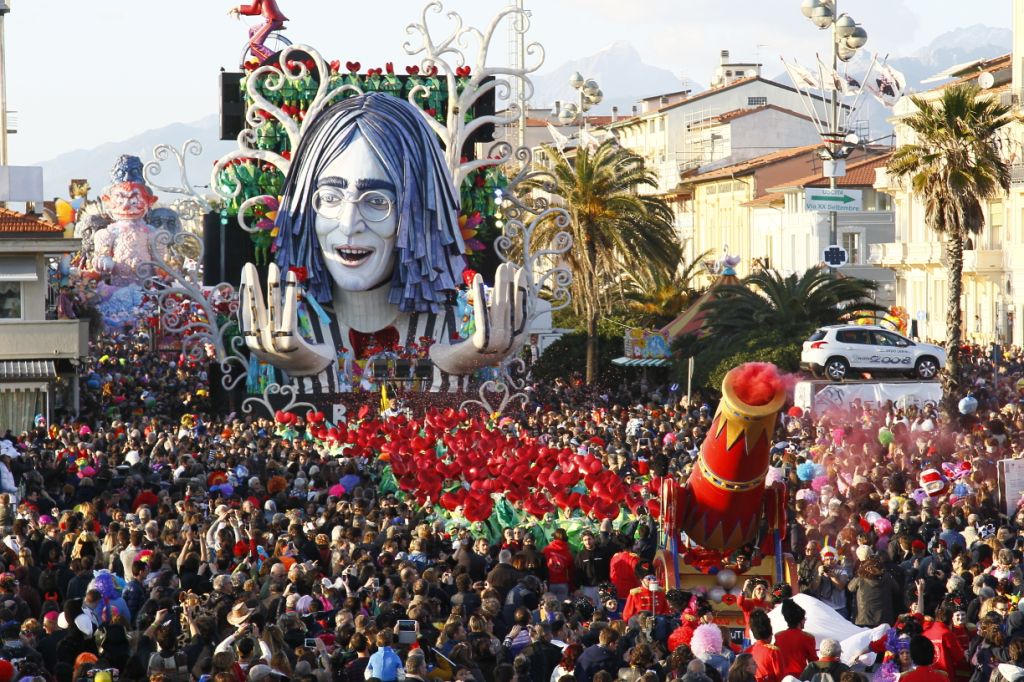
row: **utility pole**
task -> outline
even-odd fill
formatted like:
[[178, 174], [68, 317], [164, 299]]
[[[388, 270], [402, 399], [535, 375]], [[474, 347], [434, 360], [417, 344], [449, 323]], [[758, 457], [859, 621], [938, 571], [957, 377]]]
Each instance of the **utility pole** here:
[[6, 16], [10, 11], [9, 0], [0, 0], [0, 166], [8, 166], [8, 118], [6, 84], [6, 58], [5, 25]]

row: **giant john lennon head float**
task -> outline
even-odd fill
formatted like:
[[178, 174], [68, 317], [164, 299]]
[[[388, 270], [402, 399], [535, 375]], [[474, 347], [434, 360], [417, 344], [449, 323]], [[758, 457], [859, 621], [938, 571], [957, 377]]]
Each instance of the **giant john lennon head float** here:
[[277, 217], [276, 260], [268, 267], [266, 299], [254, 264], [247, 264], [242, 272], [240, 320], [247, 345], [256, 357], [281, 369], [298, 381], [301, 393], [332, 393], [345, 390], [359, 371], [352, 368], [384, 352], [415, 348], [416, 357], [434, 363], [432, 390], [457, 390], [455, 377], [496, 364], [518, 349], [525, 335], [529, 295], [525, 272], [505, 263], [496, 270], [494, 292], [487, 297], [479, 274], [473, 278], [475, 331], [462, 343], [450, 295], [461, 281], [464, 245], [458, 223], [459, 198], [435, 132], [427, 125], [423, 113], [408, 102], [389, 95], [372, 93], [345, 100], [320, 113], [301, 137], [289, 169]]
[[366, 291], [388, 282], [387, 300], [404, 312], [437, 311], [462, 278], [464, 246], [458, 224], [458, 196], [436, 137], [419, 111], [405, 100], [376, 92], [342, 101], [319, 116], [301, 140], [285, 184], [278, 217], [277, 264], [285, 272], [294, 267], [306, 268], [308, 292], [323, 304], [332, 301], [336, 290]]

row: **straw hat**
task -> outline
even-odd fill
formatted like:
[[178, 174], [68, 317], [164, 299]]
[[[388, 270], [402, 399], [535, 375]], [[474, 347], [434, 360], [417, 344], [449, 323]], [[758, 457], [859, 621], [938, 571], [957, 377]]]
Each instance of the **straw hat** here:
[[226, 618], [227, 622], [233, 626], [238, 627], [246, 622], [253, 612], [253, 609], [248, 608], [244, 603], [240, 602], [240, 603], [235, 604]]

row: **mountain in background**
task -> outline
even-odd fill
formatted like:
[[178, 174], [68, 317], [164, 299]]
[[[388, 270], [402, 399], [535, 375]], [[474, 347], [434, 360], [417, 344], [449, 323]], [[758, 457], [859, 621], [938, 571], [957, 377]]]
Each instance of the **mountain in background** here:
[[620, 115], [629, 115], [632, 106], [641, 98], [688, 89], [697, 92], [706, 89], [693, 80], [675, 75], [671, 71], [644, 63], [634, 45], [624, 41], [618, 41], [593, 55], [565, 63], [542, 75], [533, 75], [534, 95], [530, 99], [531, 106], [537, 108], [552, 108], [555, 101], [578, 102], [578, 93], [568, 83], [570, 76], [576, 71], [597, 81], [606, 96], [601, 104], [591, 110], [595, 114], [610, 114], [612, 106], [618, 106]]
[[[609, 114], [613, 106], [618, 106], [620, 115], [629, 115], [632, 106], [641, 98], [688, 89], [696, 93], [706, 89], [699, 83], [665, 69], [644, 63], [636, 49], [629, 42], [619, 41], [588, 57], [568, 62], [533, 78], [534, 92], [529, 104], [538, 108], [551, 107], [555, 101], [576, 101], [577, 95], [567, 82], [574, 70], [597, 80], [606, 96], [602, 104], [591, 111], [597, 114]], [[109, 171], [119, 154], [131, 153], [139, 155], [145, 162], [152, 159], [152, 149], [159, 144], [180, 145], [190, 137], [199, 140], [204, 150], [201, 156], [188, 158], [189, 179], [198, 187], [207, 185], [214, 160], [235, 148], [235, 141], [219, 141], [218, 116], [212, 115], [194, 123], [172, 125], [148, 131], [126, 140], [106, 143], [91, 149], [70, 152], [38, 164], [44, 168], [44, 190], [47, 197], [67, 197], [70, 178], [87, 178], [93, 188], [91, 194], [94, 198], [109, 182]], [[890, 59], [892, 66], [905, 74], [909, 91], [921, 91], [937, 86], [940, 82], [921, 84], [923, 80], [957, 64], [985, 57], [992, 57], [1007, 53], [1011, 48], [1012, 33], [1009, 29], [988, 27], [979, 24], [943, 34], [910, 56]], [[860, 115], [870, 122], [870, 140], [891, 134], [891, 125], [885, 121], [891, 113], [867, 95]], [[155, 179], [166, 185], [179, 185], [178, 170], [165, 162], [164, 173]], [[863, 50], [851, 66], [851, 73], [860, 76], [866, 69], [871, 57]], [[789, 84], [789, 77], [783, 74], [773, 79]], [[165, 195], [163, 200], [173, 200], [175, 195]]]
[[[71, 178], [87, 178], [91, 186], [90, 198], [97, 198], [105, 187], [110, 184], [110, 170], [121, 154], [137, 154], [145, 164], [153, 159], [153, 148], [161, 144], [167, 144], [180, 148], [185, 141], [195, 138], [203, 145], [202, 155], [186, 157], [189, 180], [202, 192], [201, 186], [208, 185], [210, 172], [216, 159], [237, 147], [235, 141], [219, 141], [219, 116], [212, 115], [192, 123], [177, 123], [148, 131], [122, 141], [106, 143], [90, 149], [72, 151], [37, 164], [43, 168], [44, 195], [47, 199], [68, 197], [68, 185]], [[178, 168], [173, 160], [163, 162], [162, 173], [153, 178], [158, 184], [175, 187], [180, 185]], [[172, 202], [178, 195], [159, 193], [161, 200]]]

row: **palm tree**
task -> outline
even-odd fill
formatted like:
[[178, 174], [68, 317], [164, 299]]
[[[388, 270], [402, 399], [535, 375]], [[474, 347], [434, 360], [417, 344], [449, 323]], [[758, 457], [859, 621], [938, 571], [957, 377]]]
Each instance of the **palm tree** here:
[[961, 298], [964, 242], [970, 235], [979, 233], [984, 226], [983, 201], [1008, 190], [1010, 181], [1009, 167], [1000, 154], [996, 136], [999, 128], [1009, 122], [1009, 108], [986, 96], [980, 97], [980, 90], [971, 83], [947, 88], [939, 101], [933, 104], [918, 97], [911, 97], [918, 111], [902, 121], [917, 135], [916, 143], [899, 146], [888, 164], [888, 171], [897, 177], [910, 176], [912, 192], [923, 198], [926, 222], [945, 239], [945, 253], [948, 276], [946, 334], [947, 370], [943, 378], [947, 407], [956, 405], [960, 376], [960, 348], [962, 333]]
[[710, 255], [710, 251], [699, 256], [681, 270], [668, 273], [660, 270], [649, 276], [640, 275], [635, 277], [628, 277], [622, 284], [622, 296], [627, 310], [641, 316], [641, 325], [659, 327], [675, 319], [687, 309], [703, 292], [703, 288], [695, 288], [693, 280], [701, 271], [704, 259]]
[[799, 338], [820, 326], [838, 323], [851, 311], [880, 310], [871, 297], [876, 285], [870, 281], [854, 278], [837, 276], [820, 267], [807, 270], [800, 277], [795, 274], [784, 276], [774, 270], [761, 270], [747, 277], [738, 285], [723, 284], [715, 289], [715, 298], [703, 306], [708, 312], [707, 322], [717, 343], [730, 342], [757, 330], [771, 330], [783, 338]]
[[597, 374], [598, 323], [601, 313], [609, 308], [614, 290], [608, 283], [619, 282], [626, 273], [672, 273], [680, 261], [680, 248], [673, 224], [674, 215], [664, 200], [653, 195], [637, 193], [641, 187], [657, 188], [656, 174], [645, 167], [643, 158], [619, 146], [616, 140], [606, 140], [593, 150], [580, 146], [571, 162], [552, 146], [545, 147], [546, 156], [554, 163], [543, 175], [524, 185], [529, 189], [541, 189], [552, 193], [555, 204], [563, 206], [570, 215], [570, 226], [561, 228], [552, 220], [538, 226], [535, 239], [544, 244], [557, 232], [567, 229], [573, 237], [573, 248], [563, 257], [573, 273], [571, 292], [574, 310], [585, 318], [587, 327], [587, 383], [592, 382]]

